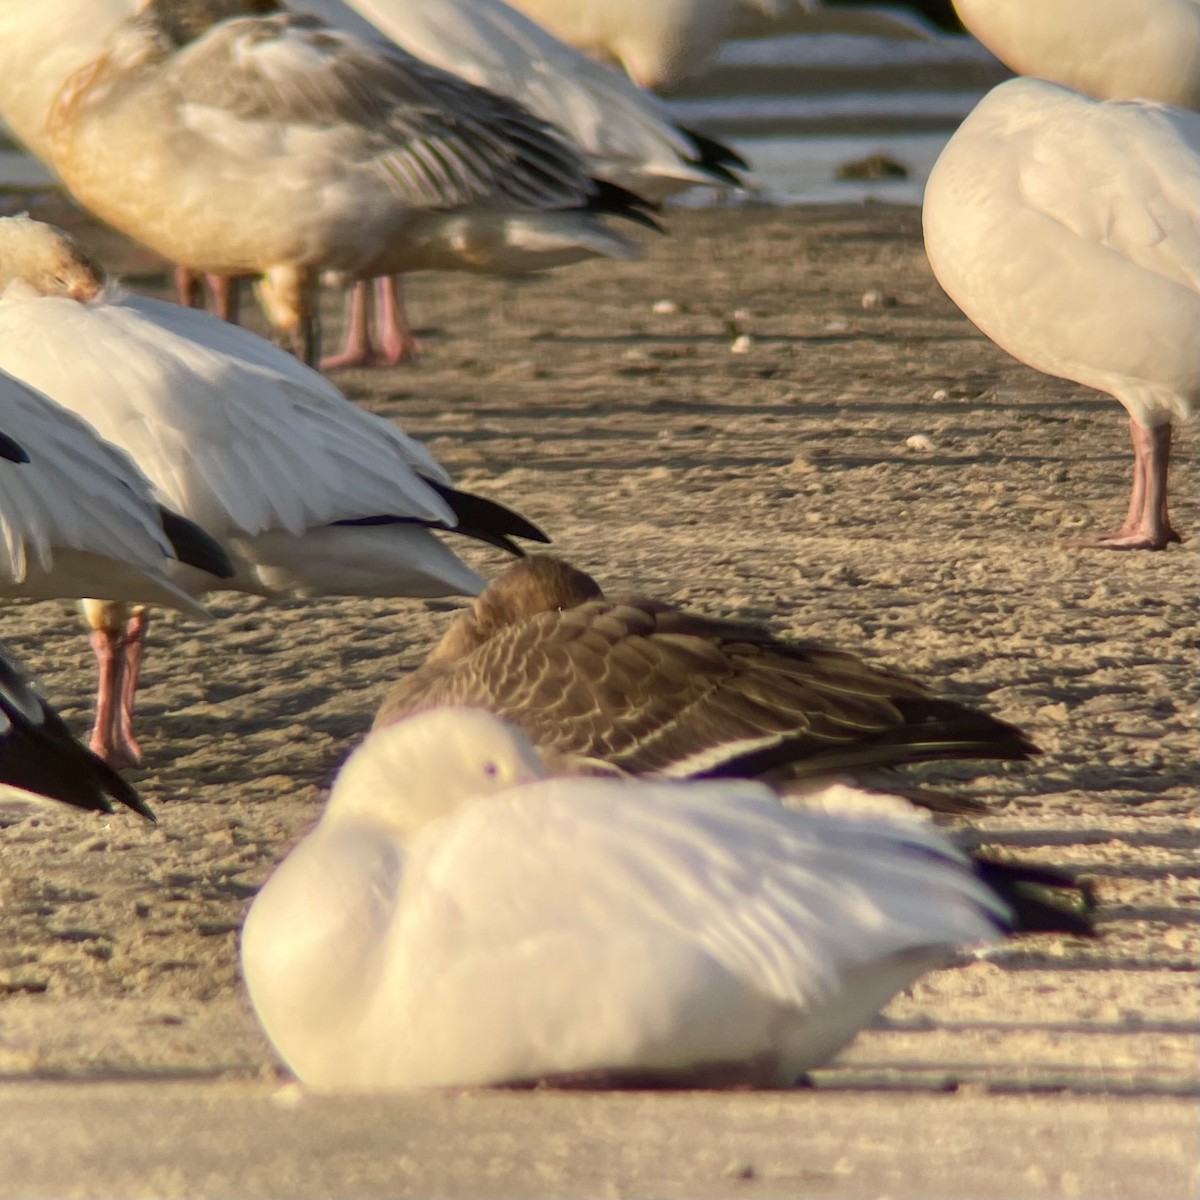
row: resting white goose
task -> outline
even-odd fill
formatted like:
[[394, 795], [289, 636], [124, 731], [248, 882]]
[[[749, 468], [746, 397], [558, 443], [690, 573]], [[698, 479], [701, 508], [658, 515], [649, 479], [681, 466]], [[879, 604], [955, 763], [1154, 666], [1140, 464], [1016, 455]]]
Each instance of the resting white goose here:
[[[560, 128], [584, 154], [592, 175], [627, 189], [655, 204], [697, 185], [726, 187], [741, 182], [732, 171], [747, 165], [733, 151], [710, 138], [679, 127], [671, 120], [663, 103], [618, 72], [597, 63], [560, 40], [501, 0], [298, 0], [294, 7], [315, 13], [337, 26], [359, 32], [365, 27], [426, 62], [517, 101], [537, 117]], [[373, 348], [366, 324], [366, 294], [359, 290], [349, 323], [351, 338], [341, 352], [322, 363], [323, 368], [377, 362], [390, 366], [416, 346], [405, 324], [383, 328], [380, 348]], [[380, 287], [382, 307], [397, 308], [396, 297]]]
[[341, 769], [320, 825], [277, 869], [250, 908], [242, 936], [242, 969], [256, 1013], [278, 1053], [304, 1084], [318, 1090], [370, 1090], [547, 1082], [572, 1085], [788, 1086], [836, 1053], [895, 993], [966, 945], [997, 940], [1008, 917], [1006, 906], [974, 874], [970, 863], [927, 824], [784, 810], [768, 788], [748, 782], [678, 784], [548, 777], [524, 736], [479, 710], [440, 709], [373, 733]]
[[[148, 299], [110, 294], [86, 303], [37, 291], [35, 264], [48, 239], [29, 236], [28, 270], [0, 297], [0, 367], [45, 392], [127, 452], [152, 481], [158, 495], [228, 548], [236, 574], [218, 585], [262, 595], [436, 596], [477, 593], [483, 581], [431, 533], [431, 528], [461, 532], [513, 549], [507, 535], [544, 538], [535, 528], [503, 507], [451, 488], [446, 474], [427, 451], [391, 423], [355, 407], [322, 377], [255, 335], [205, 314]], [[179, 585], [194, 593], [214, 587], [211, 575], [177, 567], [173, 576]], [[125, 611], [112, 606], [95, 618], [118, 641], [126, 640]], [[103, 750], [113, 760], [136, 758], [136, 747], [119, 736]], [[31, 235], [47, 229], [33, 221], [9, 219], [0, 228]], [[74, 249], [64, 233], [50, 231], [61, 256]]]
[[1013, 70], [1068, 86], [1098, 99], [1137, 99], [1156, 100], [1192, 110], [1200, 109], [1200, 0], [954, 0], [956, 10], [971, 33]]
[[1180, 538], [1171, 525], [1166, 504], [1172, 423], [1191, 420], [1200, 404], [1200, 114], [1144, 102], [1097, 102], [1051, 83], [1021, 77], [998, 86], [968, 116], [940, 156], [926, 187], [923, 218], [927, 254], [941, 285], [979, 328], [1009, 353], [1036, 368], [1112, 394], [1128, 411], [1134, 454], [1131, 500], [1123, 526], [1089, 544], [1110, 549], [1161, 549]]
[[[411, 58], [278, 9], [270, 0], [147, 0], [138, 18], [120, 26], [102, 55], [72, 39], [76, 69], [55, 97], [46, 126], [50, 162], [74, 195], [99, 216], [186, 268], [222, 276], [259, 276], [259, 297], [277, 330], [308, 360], [314, 352], [313, 293], [321, 271], [335, 271], [349, 279], [428, 269], [516, 272], [549, 268], [596, 255], [637, 257], [637, 244], [601, 225], [605, 211], [648, 222], [634, 196], [591, 179], [578, 153], [560, 134], [512, 103]], [[3, 74], [51, 52], [59, 34], [91, 0], [51, 0], [8, 16], [8, 42], [0, 46], [0, 96], [4, 94]], [[265, 11], [274, 15], [223, 20], [224, 15]]]

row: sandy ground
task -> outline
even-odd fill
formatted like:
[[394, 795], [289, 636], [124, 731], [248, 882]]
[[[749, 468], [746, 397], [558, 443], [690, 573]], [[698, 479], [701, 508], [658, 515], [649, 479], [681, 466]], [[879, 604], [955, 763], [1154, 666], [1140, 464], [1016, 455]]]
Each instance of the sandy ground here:
[[[219, 595], [208, 628], [167, 613], [154, 626], [140, 714], [145, 766], [135, 777], [160, 823], [6, 804], [0, 817], [0, 1195], [398, 1194], [1188, 1196], [1196, 1187], [1200, 1031], [1196, 801], [1197, 558], [1196, 435], [1182, 431], [1174, 473], [1176, 519], [1189, 541], [1164, 553], [1122, 555], [1075, 549], [1069, 539], [1120, 523], [1130, 458], [1121, 409], [1109, 398], [1033, 373], [989, 345], [939, 291], [923, 259], [915, 210], [866, 208], [799, 211], [736, 209], [677, 214], [642, 264], [585, 264], [533, 283], [445, 276], [412, 281], [409, 294], [427, 353], [413, 368], [338, 376], [348, 395], [424, 439], [462, 484], [518, 507], [612, 591], [634, 588], [860, 651], [1022, 725], [1046, 752], [1031, 766], [988, 774], [968, 786], [993, 802], [985, 839], [1029, 861], [1067, 865], [1094, 876], [1104, 910], [1099, 940], [1035, 938], [925, 978], [802, 1094], [765, 1096], [445, 1096], [372, 1102], [298, 1098], [255, 1027], [236, 975], [237, 928], [255, 887], [316, 818], [330, 773], [364, 731], [390, 680], [421, 659], [456, 603], [318, 600], [279, 605]], [[9, 605], [2, 636], [27, 658], [76, 729], [86, 730], [94, 681], [87, 641], [67, 604]], [[100, 249], [135, 279], [154, 265], [100, 237]], [[501, 561], [466, 547], [485, 572]]]

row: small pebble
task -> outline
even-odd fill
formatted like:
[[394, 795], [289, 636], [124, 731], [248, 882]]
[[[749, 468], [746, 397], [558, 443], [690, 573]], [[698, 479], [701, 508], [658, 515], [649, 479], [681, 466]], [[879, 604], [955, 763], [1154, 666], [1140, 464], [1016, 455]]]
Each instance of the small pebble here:
[[732, 319], [738, 321], [745, 321], [751, 319], [752, 314], [749, 309], [739, 308], [732, 313]]
[[271, 1104], [281, 1109], [294, 1109], [299, 1107], [304, 1103], [305, 1097], [303, 1090], [299, 1084], [294, 1082], [289, 1082], [281, 1086], [271, 1094], [270, 1099]]
[[733, 341], [730, 346], [730, 352], [736, 354], [748, 354], [753, 344], [752, 338], [748, 335], [744, 334], [739, 334]]
[[660, 299], [653, 304], [652, 309], [653, 313], [661, 315], [671, 315], [680, 312], [680, 307], [678, 303], [669, 299]]
[[936, 401], [943, 401], [948, 399], [948, 392], [944, 389], [937, 389], [932, 394], [932, 399]]
[[728, 1164], [723, 1170], [722, 1175], [727, 1178], [747, 1180], [754, 1179], [756, 1176], [755, 1168], [751, 1164], [734, 1161]]
[[836, 319], [826, 323], [824, 327], [824, 332], [837, 333], [844, 332], [850, 327], [847, 321]]
[[909, 170], [904, 164], [887, 154], [876, 153], [859, 160], [853, 160], [842, 163], [836, 169], [836, 178], [840, 180], [880, 180], [893, 178], [898, 179], [908, 178]]
[[912, 450], [927, 452], [932, 451], [935, 447], [934, 443], [931, 438], [924, 434], [916, 434], [908, 437], [905, 442], [906, 447]]
[[867, 310], [890, 307], [894, 307], [897, 302], [895, 297], [886, 294], [878, 289], [870, 289], [863, 294], [861, 302], [863, 308]]

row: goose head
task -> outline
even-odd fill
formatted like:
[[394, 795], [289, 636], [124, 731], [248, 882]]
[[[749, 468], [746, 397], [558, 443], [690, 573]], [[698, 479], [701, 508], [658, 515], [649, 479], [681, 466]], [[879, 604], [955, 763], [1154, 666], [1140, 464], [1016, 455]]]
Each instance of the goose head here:
[[352, 820], [373, 824], [403, 838], [465, 804], [544, 777], [547, 772], [532, 745], [520, 732], [484, 710], [440, 707], [373, 732], [347, 760], [335, 782], [322, 824]]

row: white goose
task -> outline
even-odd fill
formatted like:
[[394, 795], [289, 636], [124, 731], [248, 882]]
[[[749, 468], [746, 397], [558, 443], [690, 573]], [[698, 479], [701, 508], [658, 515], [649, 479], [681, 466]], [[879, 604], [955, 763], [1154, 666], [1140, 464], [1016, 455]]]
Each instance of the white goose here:
[[[934, 28], [907, 8], [886, 6], [829, 7], [817, 0], [654, 0], [653, 4], [636, 0], [511, 0], [512, 4], [563, 41], [602, 62], [618, 66], [643, 88], [668, 91], [710, 67], [725, 40], [791, 34], [807, 35], [836, 33], [914, 40], [937, 36]], [[388, 0], [366, 0], [373, 4]]]
[[926, 823], [786, 810], [766, 786], [745, 782], [686, 784], [545, 777], [536, 753], [520, 733], [476, 709], [440, 709], [373, 733], [340, 772], [321, 823], [278, 868], [251, 906], [242, 937], [242, 969], [257, 1016], [280, 1055], [305, 1085], [321, 1090], [368, 1090], [545, 1082], [581, 1085], [788, 1086], [836, 1053], [893, 995], [965, 945], [997, 940], [1009, 913], [961, 854]]
[[1012, 70], [1056, 82], [1099, 99], [1136, 99], [1155, 100], [1194, 110], [1200, 109], [1200, 0], [954, 0], [955, 7], [967, 29]]
[[[585, 155], [591, 175], [627, 189], [654, 204], [698, 185], [726, 187], [740, 183], [733, 170], [747, 166], [735, 153], [718, 142], [674, 124], [661, 100], [633, 84], [626, 76], [595, 62], [501, 0], [297, 0], [295, 8], [311, 11], [339, 27], [383, 37], [419, 59], [518, 102], [537, 117], [560, 128]], [[372, 346], [366, 324], [367, 298], [360, 289], [348, 323], [352, 335], [341, 353], [321, 363], [324, 368], [374, 362], [392, 364], [416, 346], [406, 324], [383, 329], [378, 352]], [[379, 285], [381, 308], [398, 310], [397, 298]]]
[[[256, 336], [205, 314], [148, 299], [110, 294], [85, 303], [37, 290], [34, 262], [46, 245], [45, 227], [29, 220], [0, 221], [10, 238], [29, 234], [27, 282], [11, 285], [0, 300], [0, 367], [49, 394], [131, 455], [154, 484], [158, 496], [228, 547], [236, 574], [219, 585], [262, 595], [436, 596], [477, 593], [484, 582], [429, 530], [456, 530], [512, 549], [508, 535], [542, 538], [537, 530], [508, 510], [451, 488], [446, 474], [427, 451], [391, 423], [355, 407], [322, 377]], [[126, 630], [124, 609], [110, 605], [93, 618], [119, 643], [140, 639], [142, 627]], [[193, 593], [214, 587], [211, 575], [178, 567], [174, 581]], [[136, 758], [136, 746], [118, 733], [102, 748], [113, 760]], [[60, 231], [50, 230], [58, 256], [72, 253], [72, 242]]]
[[[119, 26], [104, 54], [74, 35], [39, 93], [54, 92], [43, 136], [51, 164], [76, 197], [104, 219], [191, 271], [259, 278], [259, 296], [278, 331], [308, 359], [313, 354], [313, 294], [319, 273], [332, 270], [350, 279], [426, 269], [520, 272], [562, 265], [595, 255], [637, 257], [637, 244], [603, 226], [597, 217], [608, 212], [647, 222], [635, 197], [592, 180], [577, 152], [561, 135], [514, 104], [404, 55], [283, 11], [270, 0], [145, 0], [139, 17]], [[40, 71], [37, 62], [55, 52], [60, 35], [93, 0], [49, 0], [35, 10], [10, 5], [0, 36], [0, 108], [6, 115], [30, 89], [4, 83], [6, 72]]]
[[759, 31], [793, 9], [806, 10], [818, 7], [813, 0], [654, 0], [653, 4], [638, 0], [511, 0], [515, 6], [560, 39], [605, 62], [619, 65], [639, 86], [649, 89], [669, 89], [706, 68], [726, 39]]
[[939, 158], [926, 187], [923, 217], [926, 249], [938, 281], [975, 324], [1002, 348], [1035, 368], [1112, 394], [1128, 411], [1134, 454], [1131, 500], [1123, 526], [1091, 544], [1110, 549], [1160, 549], [1179, 538], [1168, 519], [1167, 480], [1172, 423], [1191, 420], [1200, 404], [1200, 115], [1154, 103], [1097, 102], [1051, 83], [1021, 77], [996, 87], [964, 121]]

